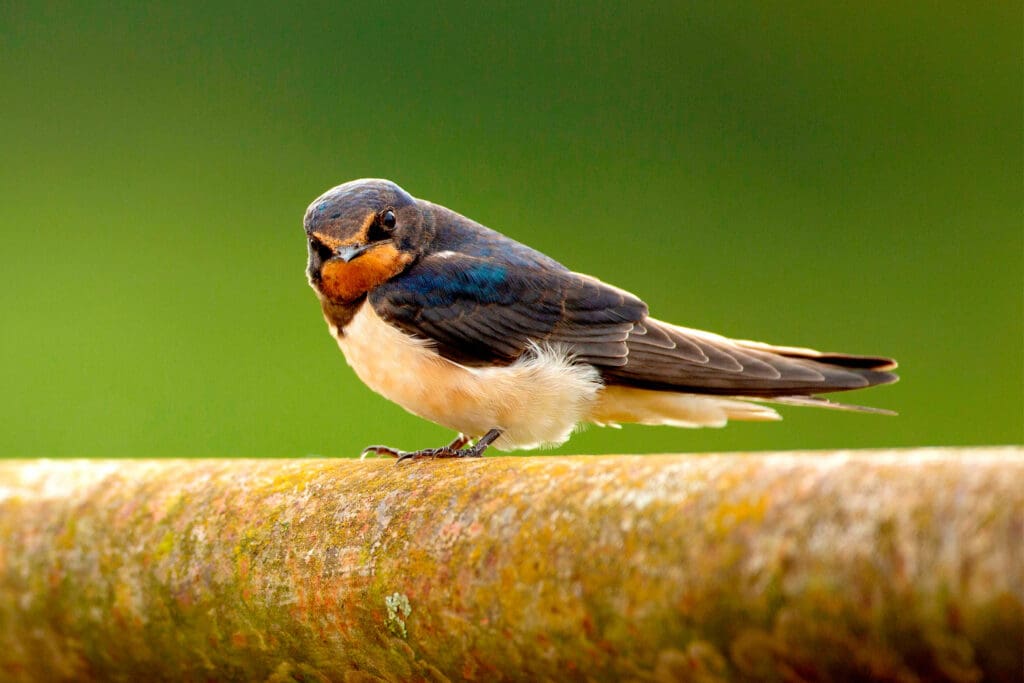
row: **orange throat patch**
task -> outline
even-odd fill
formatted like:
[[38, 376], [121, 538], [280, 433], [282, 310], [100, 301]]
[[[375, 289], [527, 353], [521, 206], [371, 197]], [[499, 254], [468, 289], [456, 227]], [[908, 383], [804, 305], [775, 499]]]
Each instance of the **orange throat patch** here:
[[380, 244], [348, 263], [337, 259], [326, 262], [321, 269], [320, 289], [323, 295], [332, 301], [340, 303], [350, 303], [399, 273], [412, 261], [412, 256], [398, 251], [393, 244]]

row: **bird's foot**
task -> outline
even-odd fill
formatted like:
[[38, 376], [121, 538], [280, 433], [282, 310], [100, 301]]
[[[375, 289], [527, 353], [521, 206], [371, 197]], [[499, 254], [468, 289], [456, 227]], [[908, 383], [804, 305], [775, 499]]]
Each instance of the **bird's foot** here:
[[407, 452], [384, 446], [371, 446], [364, 449], [361, 455], [361, 459], [365, 458], [367, 454], [372, 453], [380, 455], [388, 455], [396, 458], [396, 462], [426, 458], [452, 458], [481, 457], [486, 449], [502, 434], [500, 430], [492, 429], [473, 446], [467, 447], [471, 437], [461, 434], [447, 446]]
[[454, 458], [470, 456], [471, 449], [466, 449], [452, 448], [448, 446], [432, 448], [409, 452], [404, 452], [397, 458], [396, 463], [408, 460], [427, 458]]
[[425, 457], [430, 456], [432, 452], [449, 451], [456, 451], [463, 448], [470, 441], [470, 437], [460, 433], [453, 441], [446, 446], [432, 449], [425, 449], [420, 451], [408, 452], [386, 446], [378, 445], [370, 446], [364, 449], [361, 454], [360, 459], [365, 459], [368, 454], [373, 453], [379, 455], [386, 455], [400, 459], [411, 457]]

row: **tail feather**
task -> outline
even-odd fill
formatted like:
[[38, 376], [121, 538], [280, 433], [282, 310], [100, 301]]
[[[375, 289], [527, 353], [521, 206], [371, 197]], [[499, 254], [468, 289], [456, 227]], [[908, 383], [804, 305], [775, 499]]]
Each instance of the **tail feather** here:
[[750, 397], [744, 397], [743, 400], [761, 403], [769, 403], [808, 407], [823, 408], [837, 410], [881, 415], [894, 416], [899, 414], [893, 410], [836, 402], [819, 396], [799, 395], [781, 396], [768, 398]]
[[642, 389], [632, 387], [608, 386], [600, 394], [585, 420], [599, 425], [616, 427], [626, 423], [694, 428], [699, 427], [724, 427], [728, 421], [775, 421], [783, 419], [774, 409], [764, 403], [814, 407], [886, 415], [896, 415], [891, 411], [876, 408], [838, 403], [821, 397], [797, 395], [766, 398], [713, 396]]

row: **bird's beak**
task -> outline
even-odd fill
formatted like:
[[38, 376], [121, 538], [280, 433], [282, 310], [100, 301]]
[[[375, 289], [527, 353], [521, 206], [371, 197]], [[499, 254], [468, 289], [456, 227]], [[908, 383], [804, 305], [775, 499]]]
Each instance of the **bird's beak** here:
[[366, 245], [341, 245], [335, 249], [335, 255], [344, 262], [347, 263], [356, 258], [367, 250], [373, 244], [368, 244]]

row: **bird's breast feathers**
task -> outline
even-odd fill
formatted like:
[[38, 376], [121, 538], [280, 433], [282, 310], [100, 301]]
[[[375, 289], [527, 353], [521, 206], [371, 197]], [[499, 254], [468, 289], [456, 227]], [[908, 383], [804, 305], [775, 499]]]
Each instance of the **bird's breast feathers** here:
[[574, 426], [587, 415], [602, 385], [598, 373], [592, 366], [569, 363], [565, 353], [539, 347], [511, 365], [470, 368], [440, 357], [430, 342], [412, 337], [382, 320], [369, 303], [364, 303], [341, 333], [331, 328], [348, 362], [362, 381], [375, 391], [414, 414], [474, 437], [481, 436], [494, 428], [503, 429], [503, 436], [494, 444], [501, 449], [525, 448], [562, 443], [569, 437]]

